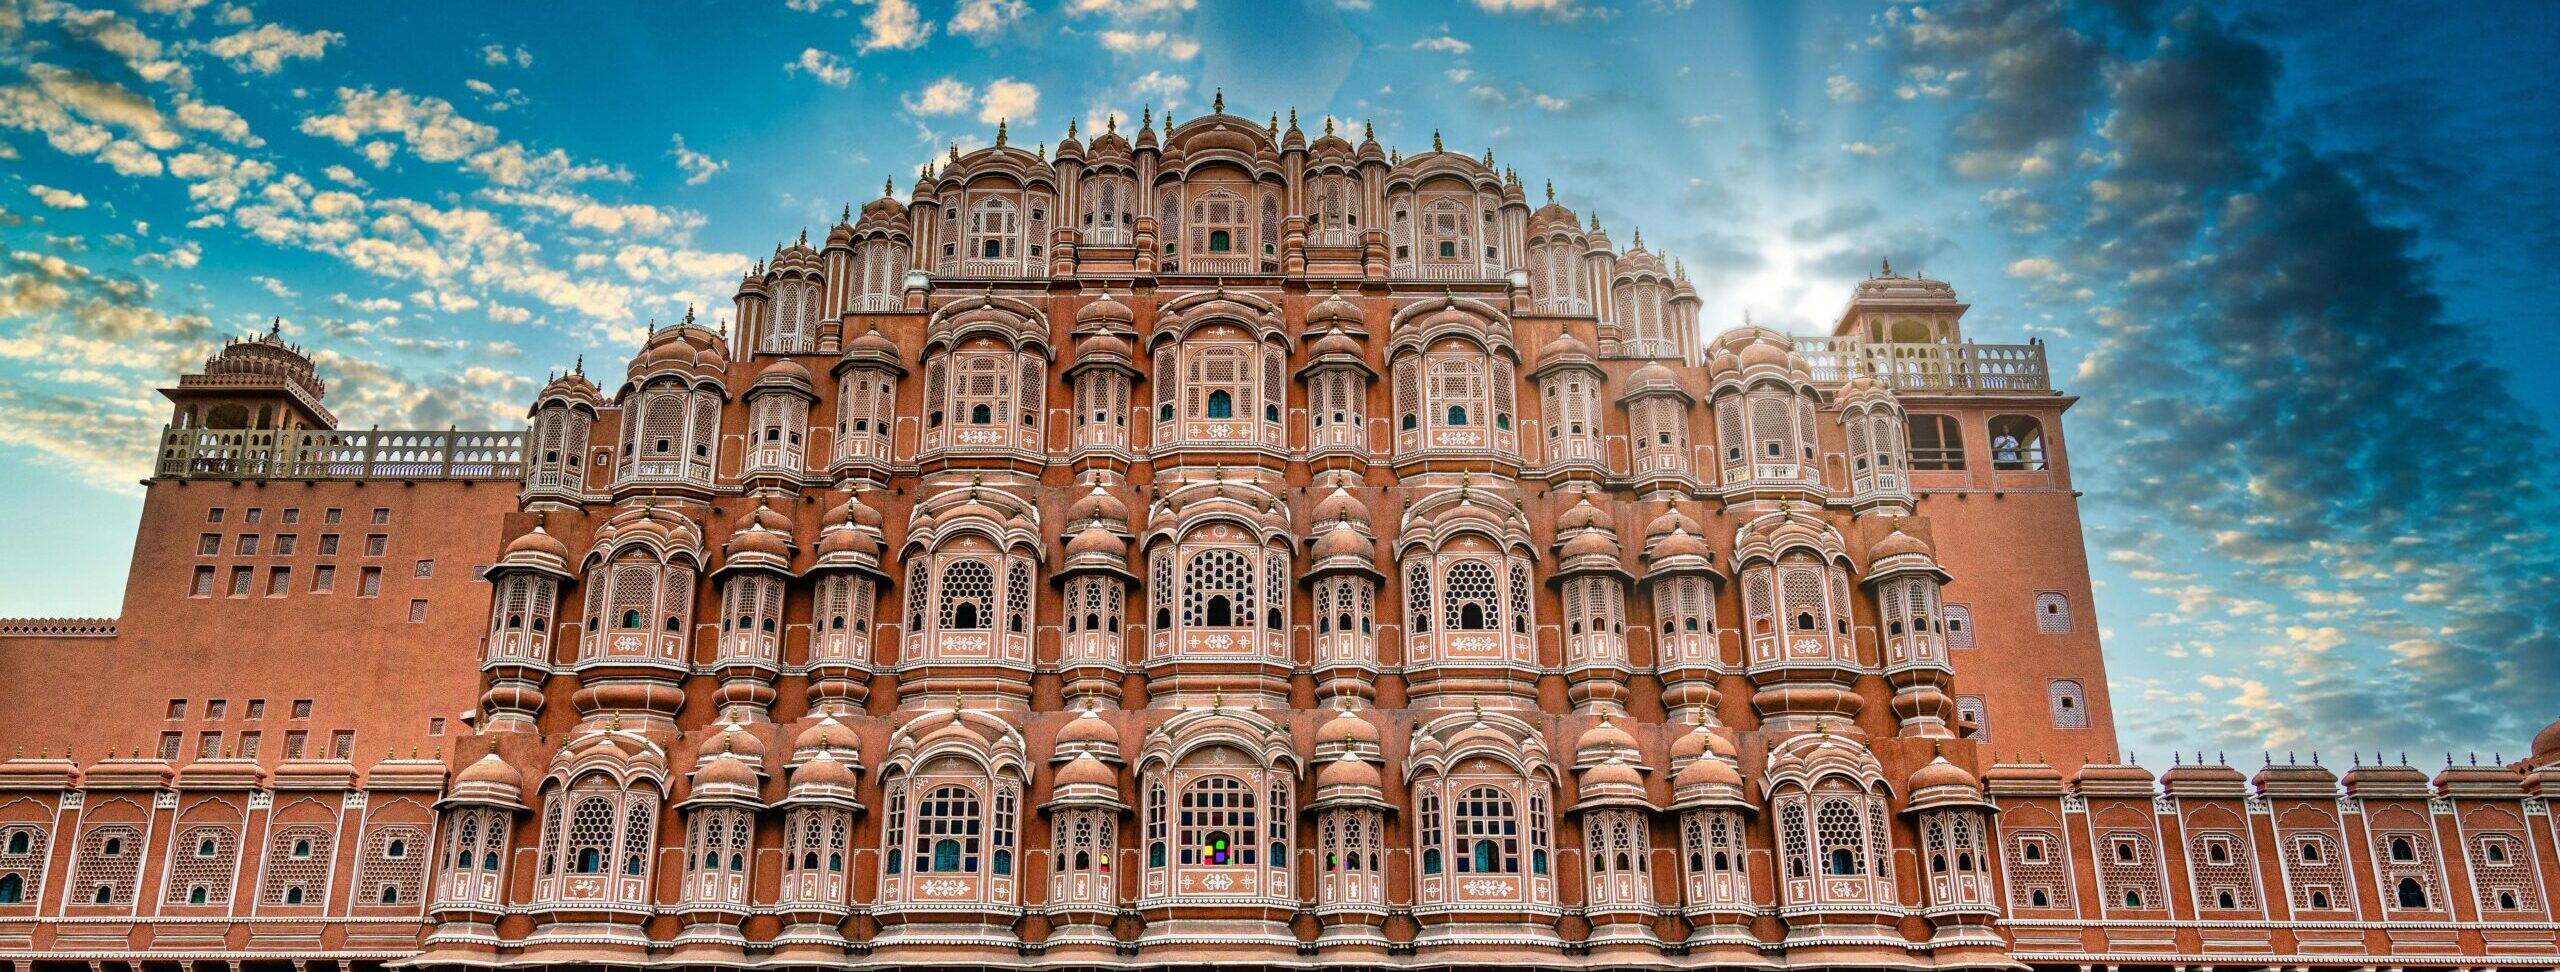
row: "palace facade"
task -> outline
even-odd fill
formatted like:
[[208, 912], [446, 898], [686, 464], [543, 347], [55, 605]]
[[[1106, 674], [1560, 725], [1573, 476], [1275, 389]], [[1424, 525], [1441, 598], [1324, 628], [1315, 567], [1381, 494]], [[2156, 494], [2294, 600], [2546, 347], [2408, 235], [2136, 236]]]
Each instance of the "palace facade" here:
[[619, 375], [561, 372], [531, 402], [525, 431], [340, 430], [312, 361], [275, 331], [231, 344], [174, 385], [120, 617], [0, 622], [0, 704], [0, 964], [35, 969], [716, 968], [1592, 968], [2485, 969], [2560, 965], [2549, 890], [2560, 877], [2560, 724], [2521, 761], [2423, 771], [2366, 757], [2270, 761], [2250, 773], [2198, 756], [2157, 777], [2117, 751], [2062, 420], [2042, 346], [1971, 343], [1950, 284], [1885, 268], [1853, 289], [1829, 337], [1705, 327], [1683, 267], [1527, 189], [1488, 155], [1389, 152], [1372, 139], [1229, 115], [1220, 112], [1026, 150], [1000, 133], [754, 265], [722, 321], [655, 326]]

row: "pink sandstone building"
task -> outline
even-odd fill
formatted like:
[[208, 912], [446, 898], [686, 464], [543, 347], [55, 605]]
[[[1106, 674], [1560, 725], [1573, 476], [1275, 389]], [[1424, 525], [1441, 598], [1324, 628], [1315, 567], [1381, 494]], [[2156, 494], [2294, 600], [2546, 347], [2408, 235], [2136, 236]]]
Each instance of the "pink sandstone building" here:
[[962, 153], [755, 264], [723, 320], [654, 328], [619, 376], [561, 373], [530, 403], [528, 431], [340, 430], [311, 361], [275, 332], [231, 344], [174, 385], [119, 618], [0, 623], [0, 966], [16, 969], [902, 968], [1620, 969], [2485, 970], [2560, 966], [2550, 888], [2560, 880], [2560, 725], [2509, 766], [2182, 764], [2159, 778], [2117, 755], [2062, 418], [2041, 347], [1968, 342], [1951, 285], [1886, 269], [1854, 287], [1830, 337], [1704, 328], [1682, 267], [1530, 191], [1494, 161], [1223, 113]]

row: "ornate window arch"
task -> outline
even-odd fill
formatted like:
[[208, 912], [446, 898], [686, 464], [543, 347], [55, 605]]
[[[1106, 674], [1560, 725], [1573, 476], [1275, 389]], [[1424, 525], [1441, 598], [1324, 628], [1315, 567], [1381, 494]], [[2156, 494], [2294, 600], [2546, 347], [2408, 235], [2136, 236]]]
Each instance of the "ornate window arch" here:
[[884, 816], [880, 900], [882, 908], [976, 906], [1007, 909], [1015, 904], [1021, 872], [1019, 837], [1026, 781], [1019, 731], [980, 711], [946, 711], [921, 714], [893, 734], [882, 775], [887, 811]]
[[1399, 352], [1390, 365], [1395, 411], [1396, 449], [1400, 455], [1435, 449], [1487, 450], [1516, 455], [1518, 450], [1515, 411], [1514, 367], [1508, 355], [1455, 336], [1436, 339], [1424, 350]]
[[1036, 450], [1043, 446], [1040, 433], [1048, 365], [1046, 355], [1035, 347], [1024, 347], [996, 337], [983, 334], [962, 339], [954, 348], [929, 350], [926, 362], [926, 419], [922, 444], [927, 451], [949, 448], [974, 451]]
[[816, 277], [793, 272], [776, 279], [772, 285], [768, 316], [757, 335], [756, 352], [778, 354], [802, 354], [815, 352], [819, 323], [824, 312], [821, 283]]
[[1411, 764], [1419, 861], [1417, 915], [1489, 909], [1546, 911], [1557, 906], [1553, 869], [1555, 780], [1545, 761], [1543, 742], [1531, 726], [1509, 715], [1454, 713], [1417, 731]]
[[544, 825], [534, 900], [541, 905], [598, 904], [646, 904], [649, 900], [649, 875], [659, 797], [653, 785], [641, 781], [626, 785], [600, 773], [582, 773], [565, 785], [546, 786]]
[[1295, 842], [1295, 757], [1286, 730], [1245, 710], [1187, 710], [1167, 722], [1139, 762], [1149, 795], [1144, 806], [1147, 868], [1141, 897], [1173, 904], [1245, 901], [1293, 901], [1291, 857]]
[[1132, 178], [1118, 171], [1104, 170], [1084, 176], [1079, 191], [1081, 209], [1079, 226], [1084, 244], [1095, 246], [1128, 246], [1133, 242], [1134, 214], [1137, 204], [1135, 184]]

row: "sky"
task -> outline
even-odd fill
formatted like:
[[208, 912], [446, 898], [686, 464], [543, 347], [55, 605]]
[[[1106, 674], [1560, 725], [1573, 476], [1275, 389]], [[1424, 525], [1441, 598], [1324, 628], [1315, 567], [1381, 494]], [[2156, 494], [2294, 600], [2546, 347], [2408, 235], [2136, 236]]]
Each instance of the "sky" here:
[[0, 0], [0, 492], [22, 515], [0, 517], [0, 616], [115, 613], [154, 440], [169, 411], [154, 390], [234, 336], [281, 327], [315, 354], [343, 426], [516, 428], [537, 385], [581, 356], [618, 368], [651, 322], [722, 309], [747, 262], [913, 174], [952, 145], [1041, 142], [1148, 111], [1199, 114], [1220, 91], [1232, 113], [1372, 126], [1389, 146], [1491, 151], [1530, 184], [1687, 264], [1712, 330], [1742, 321], [1818, 334], [1879, 260], [1952, 282], [1971, 305], [1965, 334], [1982, 342], [2045, 341], [2072, 407], [2067, 422], [2121, 737], [2147, 763], [2177, 752], [2515, 754], [2560, 707], [2560, 563], [2551, 553], [2560, 330], [2550, 326], [2560, 215], [2547, 155], [2560, 141], [2560, 31], [2544, 4], [1766, 3], [1659, 0], [747, 0], [729, 3], [419, 5], [153, 0], [123, 6]]

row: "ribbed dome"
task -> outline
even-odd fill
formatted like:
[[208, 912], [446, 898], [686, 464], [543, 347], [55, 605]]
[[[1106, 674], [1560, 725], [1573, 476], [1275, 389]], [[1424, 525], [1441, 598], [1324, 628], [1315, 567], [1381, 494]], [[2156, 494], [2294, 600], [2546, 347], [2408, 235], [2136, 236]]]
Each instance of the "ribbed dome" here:
[[1078, 337], [1073, 347], [1074, 359], [1079, 362], [1095, 360], [1131, 360], [1132, 352], [1129, 342], [1116, 334], [1097, 331], [1086, 333]]
[[1381, 773], [1376, 767], [1363, 760], [1347, 755], [1340, 759], [1325, 763], [1318, 772], [1317, 783], [1318, 787], [1363, 787], [1372, 788], [1382, 786]]
[[1062, 747], [1073, 745], [1104, 745], [1116, 747], [1120, 740], [1119, 731], [1113, 724], [1101, 717], [1096, 709], [1087, 708], [1077, 718], [1070, 720], [1058, 730], [1055, 740], [1056, 744]]
[[1635, 753], [1636, 744], [1632, 735], [1616, 725], [1614, 720], [1604, 719], [1585, 731], [1577, 741], [1576, 750], [1578, 755], [1585, 758], [1603, 755]]
[[694, 782], [697, 787], [717, 785], [726, 785], [750, 788], [756, 787], [759, 782], [753, 769], [744, 761], [727, 752], [711, 754], [698, 766], [694, 774]]
[[1080, 330], [1086, 327], [1123, 326], [1130, 325], [1134, 320], [1134, 314], [1130, 307], [1107, 292], [1079, 307], [1075, 314], [1075, 321]]
[[789, 784], [792, 789], [814, 786], [852, 787], [855, 783], [855, 777], [849, 766], [829, 752], [822, 752], [790, 772]]
[[1311, 513], [1311, 522], [1319, 525], [1330, 524], [1346, 520], [1364, 525], [1370, 523], [1370, 513], [1365, 503], [1346, 489], [1337, 485], [1333, 491], [1317, 503]]
[[1674, 785], [1678, 787], [1709, 785], [1740, 786], [1743, 782], [1739, 773], [1730, 762], [1722, 758], [1711, 756], [1703, 756], [1688, 763], [1674, 778]]
[[802, 731], [795, 741], [794, 750], [804, 752], [831, 750], [855, 750], [859, 743], [850, 729], [836, 720], [832, 714], [822, 715], [820, 720]]
[[895, 342], [880, 332], [875, 324], [846, 343], [844, 357], [868, 357], [896, 361], [902, 358], [901, 350]]
[[1335, 525], [1320, 538], [1313, 551], [1316, 558], [1350, 557], [1372, 559], [1375, 552], [1370, 541], [1346, 522], [1336, 521]]
[[1075, 501], [1068, 509], [1067, 519], [1070, 524], [1099, 520], [1125, 526], [1128, 522], [1128, 512], [1125, 504], [1097, 481], [1090, 491]]
[[1358, 357], [1362, 356], [1364, 350], [1359, 340], [1337, 326], [1318, 337], [1309, 347], [1309, 358], [1320, 358], [1328, 355]]
[[1360, 306], [1344, 297], [1337, 288], [1310, 308], [1305, 322], [1310, 330], [1318, 325], [1338, 321], [1356, 326], [1363, 322]]
[[456, 785], [473, 784], [521, 789], [523, 778], [522, 774], [493, 751], [465, 768], [453, 778]]
[[1898, 528], [1876, 543], [1870, 551], [1871, 559], [1880, 561], [1891, 557], [1916, 555], [1925, 558], [1934, 558], [1929, 544], [1914, 535], [1902, 531]]
[[524, 557], [539, 558], [555, 558], [565, 565], [569, 559], [569, 552], [563, 543], [548, 533], [538, 522], [533, 529], [511, 541], [502, 555], [502, 560]]
[[1110, 766], [1089, 752], [1079, 755], [1057, 771], [1054, 782], [1061, 787], [1079, 785], [1107, 787], [1117, 787], [1118, 776]]
[[1377, 727], [1368, 720], [1359, 716], [1350, 709], [1344, 707], [1334, 718], [1323, 721], [1317, 728], [1316, 743], [1320, 746], [1328, 743], [1345, 744], [1377, 744], [1381, 737]]
[[1908, 783], [1909, 790], [1915, 793], [1924, 788], [1937, 787], [1959, 787], [1978, 790], [1979, 784], [1971, 773], [1940, 755], [1913, 774]]
[[1074, 536], [1067, 547], [1066, 554], [1069, 559], [1085, 556], [1126, 556], [1126, 541], [1099, 525], [1090, 525]]

